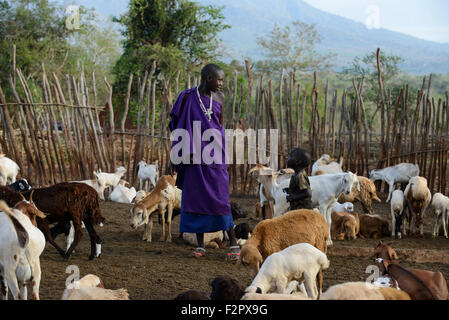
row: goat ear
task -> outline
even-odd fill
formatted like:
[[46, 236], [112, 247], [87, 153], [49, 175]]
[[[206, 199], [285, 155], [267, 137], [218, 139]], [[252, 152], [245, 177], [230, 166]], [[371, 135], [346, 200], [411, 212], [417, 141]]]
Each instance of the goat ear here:
[[47, 214], [46, 214], [38, 209], [37, 209], [35, 214], [40, 218], [45, 219], [47, 216]]

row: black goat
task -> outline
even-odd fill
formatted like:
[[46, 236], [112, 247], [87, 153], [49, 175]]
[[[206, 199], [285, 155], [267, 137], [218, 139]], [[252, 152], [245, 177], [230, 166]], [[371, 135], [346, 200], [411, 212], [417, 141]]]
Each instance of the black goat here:
[[7, 185], [7, 187], [14, 191], [19, 192], [25, 192], [31, 189], [31, 187], [26, 179], [21, 179], [9, 185]]

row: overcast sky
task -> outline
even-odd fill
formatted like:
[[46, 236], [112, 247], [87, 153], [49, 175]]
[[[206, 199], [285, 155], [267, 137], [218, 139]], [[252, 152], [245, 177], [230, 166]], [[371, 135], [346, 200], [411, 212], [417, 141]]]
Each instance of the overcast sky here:
[[[380, 23], [380, 27], [414, 36], [423, 39], [440, 42], [449, 42], [449, 0], [303, 0], [311, 5], [319, 9], [351, 19], [360, 22], [365, 22], [374, 14], [378, 15], [378, 20]], [[73, 3], [82, 5], [88, 7], [93, 7], [104, 16], [119, 15], [127, 10], [129, 0], [56, 0], [60, 3], [67, 5]]]

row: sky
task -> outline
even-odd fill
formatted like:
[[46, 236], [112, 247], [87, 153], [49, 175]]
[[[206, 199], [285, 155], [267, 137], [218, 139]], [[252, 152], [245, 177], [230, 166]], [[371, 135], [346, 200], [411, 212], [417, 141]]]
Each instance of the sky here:
[[319, 9], [351, 19], [360, 22], [366, 22], [369, 16], [374, 14], [378, 14], [380, 27], [414, 36], [423, 39], [438, 42], [445, 42], [449, 43], [449, 1], [445, 0], [303, 0], [307, 3]]
[[[449, 43], [449, 0], [303, 0], [306, 2], [319, 9], [351, 19], [362, 23], [373, 17], [379, 23], [379, 27], [403, 33], [423, 39], [432, 41]], [[95, 8], [104, 17], [117, 16], [127, 11], [129, 0], [57, 0], [60, 4], [68, 5], [72, 3]]]

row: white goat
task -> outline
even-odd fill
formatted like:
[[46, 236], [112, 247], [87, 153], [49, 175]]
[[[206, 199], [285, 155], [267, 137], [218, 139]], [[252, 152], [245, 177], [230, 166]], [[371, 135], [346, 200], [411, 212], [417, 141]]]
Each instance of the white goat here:
[[342, 173], [343, 157], [340, 158], [340, 162], [337, 162], [330, 157], [329, 155], [325, 154], [324, 154], [313, 164], [311, 174], [313, 176], [315, 176], [318, 171], [322, 171], [325, 174]]
[[[27, 300], [27, 283], [31, 283], [32, 291], [32, 299], [39, 300], [39, 288], [41, 277], [41, 270], [39, 258], [45, 247], [45, 238], [43, 234], [31, 221], [29, 217], [20, 210], [8, 207], [4, 201], [0, 201], [0, 242], [0, 285], [4, 301], [8, 299], [8, 287], [10, 290], [15, 300], [22, 299]], [[22, 201], [14, 206], [18, 208], [21, 203], [25, 203], [25, 207], [32, 208], [26, 214], [36, 214], [43, 219], [46, 215], [41, 212], [31, 203], [27, 201]]]
[[437, 237], [439, 233], [440, 225], [442, 222], [444, 234], [444, 238], [448, 238], [447, 225], [448, 221], [449, 205], [449, 198], [440, 193], [435, 193], [432, 200], [432, 208], [434, 215], [435, 220], [434, 223], [433, 237]]
[[[208, 233], [204, 233], [204, 243], [205, 247], [209, 248], [218, 249], [223, 241], [223, 231], [218, 231], [216, 232]], [[182, 233], [182, 238], [188, 243], [193, 246], [198, 246], [196, 235], [195, 233]]]
[[123, 203], [132, 203], [133, 199], [135, 198], [137, 193], [134, 187], [128, 188], [119, 184], [114, 188], [114, 189], [110, 195], [110, 200], [114, 202]]
[[105, 289], [101, 280], [98, 276], [92, 275], [87, 275], [79, 280], [75, 281], [66, 288], [63, 293], [61, 300], [129, 300], [129, 296], [127, 290], [122, 288], [115, 290]]
[[12, 160], [8, 158], [3, 154], [0, 154], [0, 169], [1, 185], [6, 186], [8, 183], [8, 179], [11, 184], [15, 182], [20, 168], [17, 164], [17, 163]]
[[[339, 196], [343, 193], [349, 194], [355, 182], [358, 189], [360, 192], [360, 185], [357, 176], [350, 172], [346, 173], [326, 174], [309, 177], [310, 185], [312, 193], [312, 205], [318, 208], [320, 212], [325, 218], [329, 227], [329, 234], [328, 245], [332, 246], [331, 233], [331, 222], [332, 208], [335, 204]], [[250, 170], [250, 174], [255, 174], [257, 181], [263, 185], [265, 190], [269, 191], [275, 202], [273, 206], [274, 217], [281, 215], [290, 210], [290, 205], [286, 199], [287, 194], [282, 190], [289, 187], [290, 179], [286, 179], [280, 183], [278, 183], [273, 169], [258, 165]]]
[[[256, 179], [261, 185], [259, 190], [260, 202], [261, 207], [263, 207], [265, 200], [269, 202], [271, 211], [274, 217], [279, 216], [288, 211], [290, 205], [286, 200], [287, 193], [283, 192], [283, 188], [288, 188], [290, 178], [282, 181], [283, 186], [277, 182], [277, 173], [273, 169], [259, 165], [250, 170], [249, 173], [255, 176]], [[263, 190], [265, 190], [265, 195], [263, 191]]]
[[312, 205], [317, 207], [328, 223], [329, 232], [328, 247], [333, 244], [331, 239], [332, 209], [340, 195], [343, 193], [348, 194], [350, 193], [355, 182], [358, 190], [360, 190], [360, 185], [358, 181], [357, 175], [350, 172], [346, 173], [326, 174], [309, 177], [310, 184], [312, 192]]
[[100, 191], [101, 194], [104, 194], [104, 190], [109, 187], [114, 188], [120, 183], [122, 177], [126, 171], [126, 169], [122, 166], [118, 168], [117, 168], [115, 173], [94, 172], [95, 177], [96, 176]]
[[262, 265], [258, 273], [249, 287], [244, 291], [251, 293], [261, 293], [263, 294], [272, 292], [281, 293], [287, 293], [286, 288], [291, 281], [296, 280], [300, 284], [304, 282], [305, 288], [307, 292], [307, 296], [313, 299], [317, 299], [318, 295], [318, 290], [316, 284], [316, 278], [320, 269], [327, 269], [329, 266], [329, 261], [324, 253], [310, 244], [306, 243], [299, 243], [291, 246], [279, 252], [274, 253], [268, 257]]
[[408, 183], [411, 177], [419, 176], [420, 171], [418, 164], [401, 163], [394, 166], [381, 169], [373, 170], [370, 172], [369, 177], [372, 181], [382, 180], [386, 182], [389, 186], [389, 194], [386, 202], [389, 202], [391, 198], [395, 183]]
[[349, 202], [346, 202], [342, 204], [338, 202], [337, 201], [333, 207], [332, 206], [331, 212], [344, 212], [351, 213], [354, 211], [354, 207], [353, 203]]
[[138, 177], [140, 182], [139, 189], [142, 190], [142, 185], [144, 181], [145, 183], [145, 191], [148, 191], [148, 181], [150, 181], [153, 187], [155, 187], [159, 176], [158, 167], [158, 161], [157, 161], [153, 164], [148, 164], [143, 160], [138, 163]]
[[400, 240], [401, 236], [402, 236], [401, 231], [401, 225], [402, 227], [402, 233], [406, 236], [406, 231], [404, 215], [403, 216], [405, 205], [405, 201], [404, 192], [401, 190], [395, 190], [392, 194], [390, 208], [391, 208], [392, 228], [392, 237], [397, 235]]

